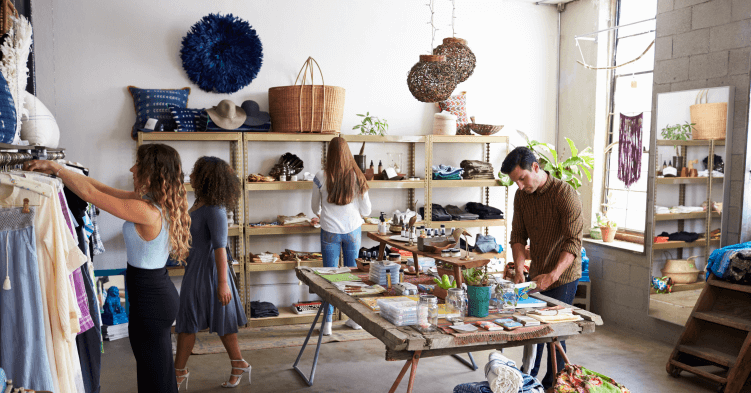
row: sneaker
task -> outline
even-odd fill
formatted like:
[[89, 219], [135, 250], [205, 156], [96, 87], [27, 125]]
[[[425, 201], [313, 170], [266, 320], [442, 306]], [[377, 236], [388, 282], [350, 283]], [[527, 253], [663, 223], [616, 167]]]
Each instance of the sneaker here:
[[330, 336], [332, 333], [332, 322], [328, 321], [330, 322], [325, 322], [323, 325], [323, 335], [328, 336]]
[[344, 324], [355, 330], [361, 330], [362, 328], [362, 327], [351, 319], [348, 319]]

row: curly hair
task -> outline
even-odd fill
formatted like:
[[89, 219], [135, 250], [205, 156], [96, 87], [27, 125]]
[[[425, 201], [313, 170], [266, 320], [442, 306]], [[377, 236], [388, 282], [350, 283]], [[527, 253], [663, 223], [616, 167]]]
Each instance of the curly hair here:
[[136, 158], [137, 171], [136, 175], [138, 191], [141, 195], [149, 194], [154, 203], [160, 206], [166, 214], [166, 218], [169, 222], [169, 230], [170, 256], [180, 262], [185, 261], [189, 251], [191, 242], [190, 231], [191, 220], [188, 211], [187, 192], [183, 183], [184, 175], [181, 166], [181, 160], [177, 151], [168, 145], [160, 144], [145, 144], [138, 148]]
[[369, 188], [367, 181], [364, 175], [357, 165], [346, 141], [340, 137], [335, 137], [329, 143], [325, 172], [326, 187], [328, 191], [327, 202], [338, 205], [346, 205], [352, 202], [355, 197], [359, 197], [365, 194]]
[[213, 156], [205, 156], [198, 159], [195, 163], [193, 168], [191, 184], [195, 193], [196, 200], [202, 202], [207, 205], [222, 206], [229, 210], [231, 210], [235, 208], [241, 195], [241, 184], [239, 179], [230, 165], [225, 161]]

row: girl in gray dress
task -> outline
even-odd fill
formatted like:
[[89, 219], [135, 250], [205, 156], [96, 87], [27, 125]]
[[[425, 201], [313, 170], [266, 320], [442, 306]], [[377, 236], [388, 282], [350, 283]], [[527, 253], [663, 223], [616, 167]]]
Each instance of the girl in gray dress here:
[[230, 358], [232, 370], [228, 381], [223, 383], [222, 387], [237, 387], [246, 371], [250, 375], [251, 365], [242, 358], [237, 339], [238, 326], [247, 324], [247, 320], [228, 266], [226, 250], [228, 226], [226, 211], [235, 207], [241, 194], [240, 182], [236, 174], [226, 162], [216, 157], [201, 157], [197, 161], [189, 178], [195, 193], [195, 202], [190, 210], [192, 243], [180, 292], [180, 304], [175, 329], [178, 334], [175, 368], [178, 385], [188, 380], [190, 374], [186, 365], [194, 345], [196, 332], [208, 328], [210, 332], [218, 334]]

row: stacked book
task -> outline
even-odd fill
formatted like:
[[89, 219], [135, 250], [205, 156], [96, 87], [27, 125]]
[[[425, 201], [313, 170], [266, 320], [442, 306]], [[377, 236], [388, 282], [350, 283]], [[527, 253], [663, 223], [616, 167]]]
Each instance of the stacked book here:
[[102, 338], [106, 341], [112, 341], [123, 338], [128, 337], [128, 322], [115, 325], [102, 325]]

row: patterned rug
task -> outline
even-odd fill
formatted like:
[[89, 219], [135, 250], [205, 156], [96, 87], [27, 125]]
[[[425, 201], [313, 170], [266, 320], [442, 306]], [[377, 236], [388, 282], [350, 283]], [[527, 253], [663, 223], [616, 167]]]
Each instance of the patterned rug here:
[[[253, 328], [241, 328], [238, 333], [239, 346], [242, 351], [287, 347], [302, 346], [311, 324], [292, 325], [263, 327]], [[354, 330], [340, 322], [334, 322], [332, 326], [332, 336], [323, 336], [322, 343], [339, 342], [376, 339], [364, 330]], [[218, 335], [205, 332], [199, 332], [196, 337], [196, 341], [192, 354], [197, 355], [207, 354], [224, 353], [225, 350]], [[315, 328], [308, 345], [316, 345], [318, 337], [318, 328]], [[176, 348], [176, 335], [172, 334], [173, 348]]]

